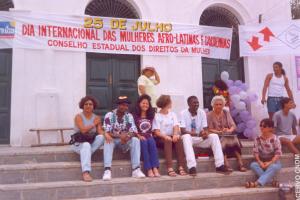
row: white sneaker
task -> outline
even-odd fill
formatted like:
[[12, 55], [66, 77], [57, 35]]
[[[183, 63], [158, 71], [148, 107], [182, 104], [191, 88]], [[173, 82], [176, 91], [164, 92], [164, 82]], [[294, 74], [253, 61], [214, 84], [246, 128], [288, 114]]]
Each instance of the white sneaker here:
[[140, 168], [135, 169], [132, 173], [132, 177], [135, 178], [145, 178], [146, 177], [143, 172], [142, 172]]
[[105, 170], [103, 176], [102, 180], [103, 179], [105, 181], [111, 180], [111, 170]]

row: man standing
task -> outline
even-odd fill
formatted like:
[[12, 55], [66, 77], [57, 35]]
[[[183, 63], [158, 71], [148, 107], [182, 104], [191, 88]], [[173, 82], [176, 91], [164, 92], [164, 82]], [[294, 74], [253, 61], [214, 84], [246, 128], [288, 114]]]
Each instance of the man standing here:
[[273, 119], [275, 127], [275, 134], [280, 137], [279, 138], [281, 142], [282, 145], [286, 145], [292, 153], [297, 154], [299, 154], [300, 152], [296, 147], [295, 145], [300, 144], [300, 136], [297, 136], [297, 130], [296, 128], [297, 124], [297, 120], [295, 114], [290, 111], [291, 109], [295, 107], [293, 100], [289, 98], [285, 97], [281, 100], [281, 105], [282, 109], [278, 111], [274, 114]]
[[104, 150], [104, 171], [103, 180], [111, 180], [111, 169], [113, 153], [115, 146], [120, 147], [124, 153], [130, 150], [132, 169], [132, 177], [139, 178], [144, 178], [145, 176], [140, 169], [140, 142], [138, 138], [134, 137], [137, 132], [133, 117], [128, 111], [128, 107], [130, 102], [126, 96], [120, 96], [117, 101], [117, 109], [113, 110], [113, 111], [106, 114], [104, 120], [105, 137]]
[[[155, 87], [160, 83], [160, 78], [154, 67], [146, 66], [142, 71], [142, 75], [139, 77], [137, 81], [138, 85], [138, 91], [139, 95], [147, 94], [148, 95], [151, 97], [151, 103], [152, 107], [156, 108], [156, 104], [157, 96]], [[150, 78], [154, 76], [154, 80], [153, 78]]]
[[227, 174], [229, 172], [224, 165], [224, 158], [220, 141], [218, 135], [213, 133], [208, 133], [207, 128], [207, 120], [205, 112], [201, 109], [199, 109], [199, 102], [196, 96], [190, 96], [187, 101], [189, 108], [181, 112], [181, 117], [180, 124], [185, 154], [190, 175], [194, 176], [197, 174], [196, 169], [196, 163], [195, 154], [193, 148], [195, 146], [205, 148], [212, 148], [215, 160], [216, 172], [221, 173]]

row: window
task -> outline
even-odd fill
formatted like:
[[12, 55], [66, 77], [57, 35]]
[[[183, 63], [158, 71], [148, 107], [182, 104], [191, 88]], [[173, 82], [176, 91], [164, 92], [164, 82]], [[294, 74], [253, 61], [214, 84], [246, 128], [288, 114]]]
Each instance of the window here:
[[292, 19], [300, 19], [300, 0], [291, 0], [291, 5]]

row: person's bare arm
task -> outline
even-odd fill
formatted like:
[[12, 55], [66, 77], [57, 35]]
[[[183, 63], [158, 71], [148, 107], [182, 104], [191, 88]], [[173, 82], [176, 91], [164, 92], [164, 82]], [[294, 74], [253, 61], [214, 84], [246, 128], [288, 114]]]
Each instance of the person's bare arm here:
[[86, 133], [90, 131], [92, 129], [96, 127], [95, 121], [94, 124], [86, 126], [84, 126], [83, 121], [79, 114], [77, 115], [76, 115], [75, 119], [75, 123], [76, 125], [79, 129], [81, 133]]
[[285, 79], [285, 87], [288, 95], [290, 99], [292, 99], [294, 101], [293, 95], [289, 85], [289, 81], [287, 77], [285, 76], [284, 75]]
[[156, 83], [156, 85], [160, 83], [160, 78], [156, 70], [154, 73], [154, 74], [156, 82], [155, 85]]
[[139, 93], [140, 91], [141, 95], [145, 94], [145, 86], [143, 85], [138, 85]]
[[266, 101], [266, 96], [267, 88], [269, 87], [270, 81], [272, 77], [272, 74], [268, 74], [265, 79], [263, 88], [262, 93], [262, 97], [261, 102], [263, 105]]
[[154, 131], [154, 135], [164, 140], [171, 140], [173, 139], [169, 136], [162, 134], [161, 133], [159, 129], [155, 129]]
[[97, 129], [97, 133], [100, 135], [103, 135], [104, 133], [102, 125], [101, 119], [98, 115], [95, 119], [94, 124], [98, 124], [96, 125]]

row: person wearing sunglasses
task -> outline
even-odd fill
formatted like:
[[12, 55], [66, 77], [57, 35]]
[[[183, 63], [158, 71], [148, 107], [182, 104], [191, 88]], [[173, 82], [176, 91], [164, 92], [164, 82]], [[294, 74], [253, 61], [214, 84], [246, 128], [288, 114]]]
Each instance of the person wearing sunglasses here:
[[268, 118], [264, 118], [260, 123], [261, 135], [254, 139], [254, 144], [253, 153], [256, 160], [250, 164], [250, 167], [259, 178], [254, 182], [250, 181], [246, 182], [245, 187], [248, 188], [252, 188], [257, 187], [264, 186], [268, 183], [271, 183], [273, 187], [278, 187], [279, 183], [274, 178], [281, 168], [280, 157], [282, 154], [281, 148], [281, 144], [279, 139], [274, 133], [274, 122]]

